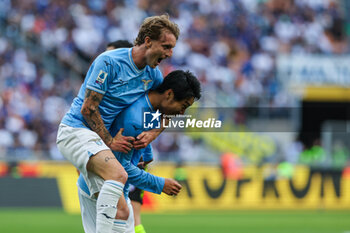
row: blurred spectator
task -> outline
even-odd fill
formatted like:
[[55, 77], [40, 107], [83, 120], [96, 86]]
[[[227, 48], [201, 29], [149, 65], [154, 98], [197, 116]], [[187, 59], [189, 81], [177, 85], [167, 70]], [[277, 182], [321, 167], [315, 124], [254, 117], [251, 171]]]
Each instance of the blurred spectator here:
[[187, 194], [189, 198], [192, 198], [193, 196], [189, 183], [188, 178], [188, 174], [185, 167], [183, 166], [185, 165], [181, 163], [183, 162], [178, 162], [175, 169], [174, 174], [174, 179], [179, 182], [179, 183], [183, 188], [187, 190]]
[[320, 144], [318, 140], [316, 140], [312, 146], [311, 148], [307, 148], [300, 154], [299, 161], [300, 163], [305, 164], [311, 166], [322, 166], [326, 160], [326, 153], [324, 149]]
[[239, 180], [243, 178], [243, 166], [242, 162], [238, 156], [232, 153], [223, 153], [220, 158], [221, 162], [221, 166], [223, 174], [223, 175], [225, 178], [226, 179]]
[[[181, 34], [172, 58], [161, 67], [165, 74], [176, 68], [189, 69], [197, 75], [203, 84], [203, 89], [207, 96], [202, 101], [213, 100], [217, 106], [257, 106], [268, 103], [273, 106], [287, 106], [291, 100], [281, 89], [275, 75], [275, 56], [280, 53], [290, 54], [297, 53], [307, 54], [312, 53], [337, 54], [347, 53], [349, 49], [344, 32], [344, 22], [339, 9], [338, 1], [332, 0], [238, 0], [234, 1], [222, 0], [181, 0], [177, 1], [163, 0], [107, 0], [103, 1], [89, 0], [84, 1], [50, 0], [1, 0], [0, 5], [0, 28], [2, 35], [0, 39], [0, 135], [2, 139], [0, 143], [0, 157], [11, 157], [9, 151], [25, 150], [34, 151], [34, 158], [61, 158], [54, 146], [55, 134], [59, 122], [64, 112], [59, 110], [67, 108], [82, 82], [71, 77], [72, 71], [83, 77], [92, 58], [101, 53], [108, 42], [118, 39], [134, 40], [139, 26], [144, 18], [148, 16], [168, 12], [175, 22], [180, 25]], [[160, 153], [171, 151], [174, 155], [183, 150], [178, 143], [177, 134], [172, 135], [163, 135], [158, 146]], [[29, 48], [33, 44], [57, 60], [50, 64], [46, 58]], [[20, 47], [14, 39], [25, 38]], [[189, 138], [182, 143], [192, 143]], [[61, 64], [62, 69], [54, 64]]]
[[337, 168], [342, 169], [347, 165], [347, 161], [349, 161], [349, 157], [350, 155], [349, 151], [342, 141], [336, 141], [334, 144], [332, 154], [332, 164], [333, 168]]

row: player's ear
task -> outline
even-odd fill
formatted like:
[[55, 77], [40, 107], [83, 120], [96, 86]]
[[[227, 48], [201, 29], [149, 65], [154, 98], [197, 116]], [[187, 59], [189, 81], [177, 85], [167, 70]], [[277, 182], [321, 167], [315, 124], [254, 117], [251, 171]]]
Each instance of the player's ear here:
[[148, 36], [146, 36], [144, 40], [145, 46], [146, 48], [150, 48], [152, 45], [152, 41], [150, 37]]
[[165, 93], [166, 93], [166, 96], [167, 100], [173, 100], [174, 98], [174, 93], [172, 89], [168, 89]]

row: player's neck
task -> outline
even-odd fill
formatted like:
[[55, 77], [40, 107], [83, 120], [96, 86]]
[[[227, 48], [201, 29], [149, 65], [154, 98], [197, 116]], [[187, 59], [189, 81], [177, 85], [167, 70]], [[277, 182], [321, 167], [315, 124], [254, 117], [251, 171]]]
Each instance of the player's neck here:
[[161, 102], [159, 96], [159, 94], [157, 92], [151, 91], [148, 94], [148, 96], [150, 103], [152, 106], [154, 110], [159, 109], [160, 103]]
[[146, 61], [145, 54], [146, 50], [143, 45], [136, 45], [138, 46], [134, 46], [132, 50], [132, 58], [134, 62], [138, 69], [143, 69], [146, 65]]

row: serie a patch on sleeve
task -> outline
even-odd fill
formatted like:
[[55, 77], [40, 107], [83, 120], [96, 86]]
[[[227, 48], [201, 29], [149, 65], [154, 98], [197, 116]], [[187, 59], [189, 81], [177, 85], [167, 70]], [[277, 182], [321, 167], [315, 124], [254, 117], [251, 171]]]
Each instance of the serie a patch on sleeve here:
[[102, 70], [101, 69], [97, 77], [95, 82], [99, 84], [103, 84], [105, 81], [108, 74], [106, 74], [108, 73]]

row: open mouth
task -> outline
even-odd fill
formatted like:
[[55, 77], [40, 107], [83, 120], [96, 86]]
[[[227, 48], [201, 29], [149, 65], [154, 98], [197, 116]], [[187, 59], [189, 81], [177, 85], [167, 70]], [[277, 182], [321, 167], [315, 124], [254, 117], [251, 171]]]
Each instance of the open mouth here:
[[158, 65], [163, 59], [163, 58], [159, 58], [158, 61]]

